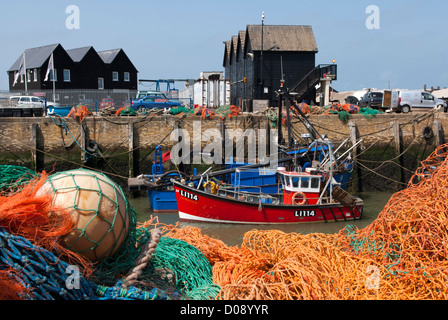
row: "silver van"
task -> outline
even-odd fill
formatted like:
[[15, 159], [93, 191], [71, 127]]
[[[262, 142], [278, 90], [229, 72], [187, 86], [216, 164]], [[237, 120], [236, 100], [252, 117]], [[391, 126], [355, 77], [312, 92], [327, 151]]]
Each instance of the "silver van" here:
[[415, 108], [418, 109], [433, 108], [437, 107], [438, 108], [445, 109], [447, 106], [444, 100], [439, 99], [433, 96], [432, 94], [425, 91], [417, 90], [410, 90], [408, 91], [400, 91], [399, 95], [398, 106], [397, 111], [405, 113], [411, 112], [410, 111]]

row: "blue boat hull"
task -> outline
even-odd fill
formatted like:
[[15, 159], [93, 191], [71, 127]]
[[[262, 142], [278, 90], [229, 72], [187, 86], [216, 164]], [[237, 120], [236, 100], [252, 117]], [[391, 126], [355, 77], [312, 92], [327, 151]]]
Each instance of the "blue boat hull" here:
[[62, 117], [66, 117], [70, 112], [72, 108], [71, 106], [69, 107], [48, 107], [47, 110], [47, 114], [51, 115], [53, 114], [58, 115]]

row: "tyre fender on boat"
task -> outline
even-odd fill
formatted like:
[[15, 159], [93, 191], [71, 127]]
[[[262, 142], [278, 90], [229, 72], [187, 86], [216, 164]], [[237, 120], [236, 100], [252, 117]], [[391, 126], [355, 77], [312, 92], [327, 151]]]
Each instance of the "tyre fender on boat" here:
[[[306, 195], [303, 192], [299, 191], [300, 192], [295, 192], [292, 197], [292, 204], [295, 205], [303, 205], [307, 203]], [[302, 199], [302, 201], [298, 202], [295, 201], [300, 199]]]

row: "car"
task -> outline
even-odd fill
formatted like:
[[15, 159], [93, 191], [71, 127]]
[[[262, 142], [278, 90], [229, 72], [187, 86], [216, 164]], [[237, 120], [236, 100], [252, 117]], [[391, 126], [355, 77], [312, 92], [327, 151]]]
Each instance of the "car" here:
[[100, 104], [100, 109], [103, 109], [109, 107], [109, 108], [113, 108], [115, 107], [114, 104], [114, 100], [111, 98], [103, 98]]
[[375, 109], [380, 109], [382, 108], [383, 100], [383, 93], [378, 91], [370, 91], [372, 92], [367, 92], [359, 102], [358, 106], [363, 107], [369, 107]]
[[167, 98], [164, 93], [163, 93], [159, 91], [138, 91], [137, 95], [136, 96], [136, 100], [139, 100], [145, 97], [146, 96], [157, 96], [162, 98], [167, 99]]
[[437, 107], [441, 109], [446, 110], [447, 104], [445, 100], [439, 99], [435, 97], [430, 93], [425, 91], [419, 90], [406, 90], [400, 91], [399, 96], [398, 106], [395, 111], [406, 113], [410, 112], [414, 108], [418, 109], [433, 108]]
[[29, 107], [33, 108], [44, 107], [44, 103], [40, 98], [32, 96], [13, 96], [9, 98], [10, 104], [13, 107], [17, 106], [18, 107]]
[[169, 100], [165, 98], [158, 96], [149, 95], [137, 100], [132, 100], [131, 107], [135, 110], [141, 110], [145, 108], [148, 109], [162, 109], [182, 106], [182, 105], [179, 101]]
[[[9, 99], [11, 108], [12, 107], [27, 107], [38, 108], [42, 107], [42, 109], [45, 105], [45, 101], [42, 99], [38, 97], [32, 96], [11, 96]], [[59, 103], [55, 102], [47, 101], [46, 103], [47, 107], [59, 107], [60, 105]]]

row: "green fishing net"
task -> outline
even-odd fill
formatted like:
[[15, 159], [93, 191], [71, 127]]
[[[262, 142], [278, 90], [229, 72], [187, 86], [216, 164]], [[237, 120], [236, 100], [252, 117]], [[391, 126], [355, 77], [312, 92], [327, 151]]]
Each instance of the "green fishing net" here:
[[20, 166], [8, 165], [0, 165], [0, 190], [14, 189], [18, 187], [22, 186], [26, 184], [31, 180], [36, 178], [37, 174], [32, 170], [25, 167]]

